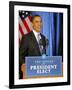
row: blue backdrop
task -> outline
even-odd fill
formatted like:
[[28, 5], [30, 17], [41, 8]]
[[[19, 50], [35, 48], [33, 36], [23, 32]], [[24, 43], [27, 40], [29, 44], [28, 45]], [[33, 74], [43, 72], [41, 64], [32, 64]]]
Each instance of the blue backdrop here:
[[55, 55], [60, 56], [62, 56], [63, 52], [63, 14], [61, 13], [47, 12], [31, 12], [32, 15], [40, 15], [42, 19], [42, 30], [41, 31], [49, 41], [49, 44], [47, 50], [47, 55], [52, 56], [57, 56]]

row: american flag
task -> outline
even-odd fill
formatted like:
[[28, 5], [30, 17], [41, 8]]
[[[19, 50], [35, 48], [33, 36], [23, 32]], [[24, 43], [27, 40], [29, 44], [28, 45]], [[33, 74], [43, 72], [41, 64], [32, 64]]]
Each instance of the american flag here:
[[21, 10], [19, 12], [19, 44], [21, 40], [24, 35], [28, 33], [32, 30], [31, 21], [31, 13], [29, 11], [25, 11]]

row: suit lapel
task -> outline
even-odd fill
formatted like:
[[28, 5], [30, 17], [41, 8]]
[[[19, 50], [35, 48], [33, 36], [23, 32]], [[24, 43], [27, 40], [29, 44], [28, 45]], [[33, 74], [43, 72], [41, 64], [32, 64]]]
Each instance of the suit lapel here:
[[36, 38], [33, 32], [31, 32], [30, 37], [31, 42], [33, 46], [34, 47], [35, 47], [37, 52], [38, 52], [39, 55], [41, 55], [38, 43], [37, 42]]
[[41, 35], [42, 43], [43, 47], [45, 47], [45, 40], [42, 35], [43, 34], [39, 34]]

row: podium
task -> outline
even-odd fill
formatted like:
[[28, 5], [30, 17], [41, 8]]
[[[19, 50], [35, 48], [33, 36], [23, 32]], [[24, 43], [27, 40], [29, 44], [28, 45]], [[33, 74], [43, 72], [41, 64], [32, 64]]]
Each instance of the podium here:
[[27, 56], [29, 57], [25, 57], [25, 77], [28, 78], [37, 78], [50, 77], [62, 77], [63, 75], [63, 71], [62, 60], [62, 56]]

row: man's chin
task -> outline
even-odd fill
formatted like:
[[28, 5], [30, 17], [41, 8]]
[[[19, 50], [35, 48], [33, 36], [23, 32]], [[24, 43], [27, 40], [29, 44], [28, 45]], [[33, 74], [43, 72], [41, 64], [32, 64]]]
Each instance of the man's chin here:
[[42, 30], [38, 29], [37, 32], [40, 32]]
[[39, 29], [34, 30], [37, 32], [38, 32], [42, 31]]

